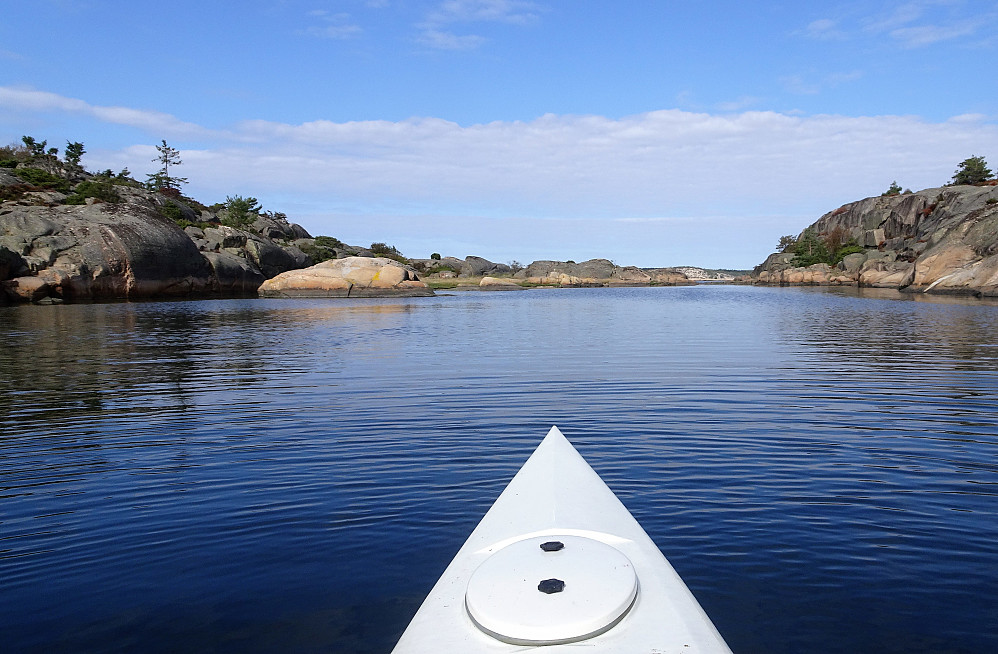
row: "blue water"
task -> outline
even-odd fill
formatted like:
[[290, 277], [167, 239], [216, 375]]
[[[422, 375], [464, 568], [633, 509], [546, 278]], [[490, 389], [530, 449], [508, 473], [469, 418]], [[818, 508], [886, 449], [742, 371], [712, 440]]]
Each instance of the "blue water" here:
[[891, 293], [715, 286], [671, 288], [540, 290], [518, 293], [466, 293], [410, 300], [245, 301], [0, 307], [0, 650], [7, 652], [388, 652], [433, 583], [479, 519], [552, 424], [558, 424], [660, 545], [735, 652], [998, 652], [998, 305], [975, 302], [922, 302]]

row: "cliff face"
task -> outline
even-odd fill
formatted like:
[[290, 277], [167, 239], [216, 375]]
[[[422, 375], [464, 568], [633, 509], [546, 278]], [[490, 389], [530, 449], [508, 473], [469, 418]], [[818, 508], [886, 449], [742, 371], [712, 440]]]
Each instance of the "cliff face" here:
[[217, 225], [208, 228], [186, 227], [186, 231], [162, 212], [166, 205], [187, 221], [217, 220], [216, 216], [199, 213], [179, 199], [166, 198], [157, 193], [128, 186], [114, 187], [114, 201], [97, 201], [91, 198], [82, 204], [66, 204], [66, 192], [33, 188], [6, 173], [0, 183], [0, 302], [49, 302], [208, 296], [218, 294], [252, 294], [267, 277], [314, 263], [296, 244], [311, 245], [312, 241], [301, 227], [263, 215], [244, 230]]
[[823, 263], [799, 269], [792, 266], [792, 253], [775, 253], [754, 270], [750, 280], [764, 284], [852, 284], [862, 286], [895, 288], [915, 292], [954, 293], [998, 297], [998, 185], [971, 186], [962, 185], [930, 189], [901, 195], [869, 198], [845, 205], [822, 216], [810, 227], [822, 238], [836, 232], [844, 238], [853, 238], [866, 249], [862, 252], [848, 255], [834, 268]]

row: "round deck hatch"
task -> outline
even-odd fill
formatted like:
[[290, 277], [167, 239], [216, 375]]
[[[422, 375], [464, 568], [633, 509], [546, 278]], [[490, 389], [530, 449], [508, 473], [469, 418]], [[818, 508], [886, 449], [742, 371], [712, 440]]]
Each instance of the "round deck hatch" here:
[[631, 562], [623, 553], [611, 546], [589, 538], [574, 536], [544, 536], [516, 542], [497, 551], [482, 563], [471, 576], [466, 593], [466, 608], [474, 623], [486, 633], [507, 643], [532, 645], [565, 643], [583, 640], [605, 632], [618, 623], [634, 603], [638, 590], [638, 581]]

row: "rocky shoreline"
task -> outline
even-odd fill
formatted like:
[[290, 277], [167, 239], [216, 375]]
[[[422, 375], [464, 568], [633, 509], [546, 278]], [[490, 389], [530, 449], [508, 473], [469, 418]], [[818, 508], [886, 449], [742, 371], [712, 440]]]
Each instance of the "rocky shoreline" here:
[[887, 288], [914, 293], [955, 294], [982, 297], [998, 297], [998, 188], [993, 181], [977, 185], [955, 185], [902, 194], [873, 197], [847, 204], [822, 216], [796, 239], [800, 243], [808, 230], [819, 238], [855, 242], [857, 251], [846, 255], [835, 266], [825, 263], [797, 266], [798, 254], [792, 250], [773, 254], [740, 281], [765, 285], [851, 285], [860, 287]]
[[386, 244], [372, 244], [370, 248], [347, 245], [331, 237], [314, 237], [282, 214], [255, 210], [237, 217], [229, 204], [206, 207], [172, 189], [150, 190], [129, 177], [91, 174], [64, 166], [45, 177], [32, 168], [34, 177], [49, 180], [43, 186], [27, 182], [14, 170], [0, 168], [0, 303], [45, 303], [242, 296], [291, 297], [376, 297], [433, 295], [433, 289], [474, 282], [481, 290], [511, 290], [542, 286], [565, 287], [597, 287], [689, 284], [718, 273], [692, 268], [641, 269], [598, 259], [582, 262], [536, 261], [525, 267], [491, 262], [478, 256], [408, 259]]

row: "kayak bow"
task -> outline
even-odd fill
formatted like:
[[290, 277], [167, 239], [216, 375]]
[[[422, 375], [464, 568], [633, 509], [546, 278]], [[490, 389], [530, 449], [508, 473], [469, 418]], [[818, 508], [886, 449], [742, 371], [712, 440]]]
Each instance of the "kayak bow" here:
[[727, 653], [731, 652], [688, 588], [644, 530], [559, 430], [554, 426], [504, 490], [438, 580], [393, 650], [393, 654], [453, 654], [518, 652], [534, 646], [549, 646], [551, 653], [582, 646], [593, 652], [648, 653]]

